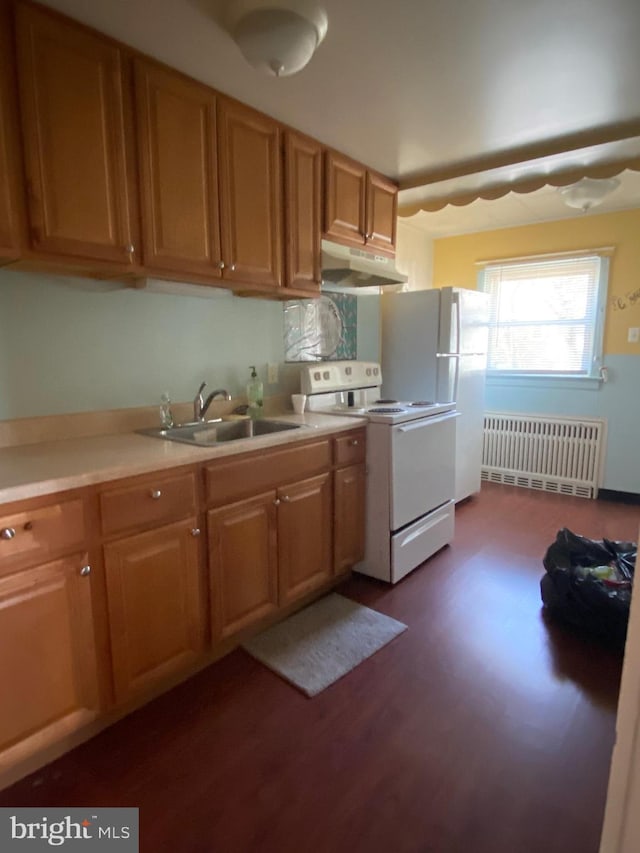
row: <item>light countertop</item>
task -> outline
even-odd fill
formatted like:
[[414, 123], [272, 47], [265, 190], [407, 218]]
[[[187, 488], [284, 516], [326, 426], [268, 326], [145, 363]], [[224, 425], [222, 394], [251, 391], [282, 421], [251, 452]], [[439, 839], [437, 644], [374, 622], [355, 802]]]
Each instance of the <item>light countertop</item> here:
[[0, 448], [0, 504], [26, 499], [126, 477], [253, 451], [263, 448], [292, 444], [365, 425], [366, 419], [309, 413], [301, 415], [283, 414], [272, 419], [302, 424], [302, 428], [253, 438], [227, 442], [209, 447], [199, 447], [132, 433], [125, 433], [67, 439], [4, 448]]

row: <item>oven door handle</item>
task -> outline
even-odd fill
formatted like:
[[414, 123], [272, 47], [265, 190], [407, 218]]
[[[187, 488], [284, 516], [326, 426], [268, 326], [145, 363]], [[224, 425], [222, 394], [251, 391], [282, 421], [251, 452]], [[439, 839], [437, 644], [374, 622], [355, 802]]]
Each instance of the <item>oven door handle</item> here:
[[408, 432], [424, 428], [456, 418], [460, 416], [460, 413], [456, 411], [452, 411], [442, 415], [429, 417], [420, 419], [411, 423], [398, 426], [397, 429], [400, 432]]

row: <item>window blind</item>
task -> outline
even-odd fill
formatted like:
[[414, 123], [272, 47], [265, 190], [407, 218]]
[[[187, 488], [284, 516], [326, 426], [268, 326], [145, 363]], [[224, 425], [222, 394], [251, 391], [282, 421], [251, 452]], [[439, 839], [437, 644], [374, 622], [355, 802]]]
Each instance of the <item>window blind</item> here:
[[490, 294], [489, 345], [488, 370], [515, 373], [591, 375], [592, 371], [596, 338], [602, 258], [594, 255], [569, 258], [553, 258], [536, 261], [490, 265], [483, 270], [483, 289]]

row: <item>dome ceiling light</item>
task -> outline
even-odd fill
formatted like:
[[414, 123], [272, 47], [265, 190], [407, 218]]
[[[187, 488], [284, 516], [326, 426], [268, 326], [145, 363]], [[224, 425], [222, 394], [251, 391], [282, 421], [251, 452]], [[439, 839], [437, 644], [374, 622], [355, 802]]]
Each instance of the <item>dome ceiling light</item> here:
[[324, 38], [328, 27], [328, 20], [325, 11], [310, 0], [235, 0], [229, 7], [227, 13], [227, 27], [246, 60], [256, 69], [268, 75], [279, 77], [293, 75], [305, 67]]
[[585, 177], [571, 185], [557, 188], [559, 193], [567, 206], [581, 210], [586, 213], [590, 209], [598, 205], [620, 185], [619, 178], [595, 179]]

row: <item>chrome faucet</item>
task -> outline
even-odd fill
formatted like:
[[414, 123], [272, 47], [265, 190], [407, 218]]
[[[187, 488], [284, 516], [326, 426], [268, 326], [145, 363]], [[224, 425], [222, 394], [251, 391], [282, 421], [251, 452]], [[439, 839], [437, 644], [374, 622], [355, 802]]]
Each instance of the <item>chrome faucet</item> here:
[[206, 413], [212, 402], [216, 397], [220, 396], [227, 401], [231, 401], [231, 396], [226, 389], [217, 389], [213, 391], [204, 399], [202, 393], [206, 386], [206, 382], [202, 382], [194, 400], [194, 421], [204, 421]]

